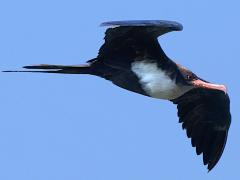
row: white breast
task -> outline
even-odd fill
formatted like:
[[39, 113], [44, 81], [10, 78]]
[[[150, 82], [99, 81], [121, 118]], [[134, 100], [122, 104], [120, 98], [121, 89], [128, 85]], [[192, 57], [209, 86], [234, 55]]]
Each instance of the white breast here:
[[136, 74], [139, 79], [143, 89], [145, 90], [148, 95], [155, 98], [164, 99], [174, 99], [178, 97], [190, 89], [192, 88], [188, 87], [180, 87], [176, 85], [175, 80], [172, 80], [162, 69], [158, 68], [157, 64], [155, 63], [150, 63], [147, 61], [137, 61], [132, 63], [131, 67], [132, 71]]

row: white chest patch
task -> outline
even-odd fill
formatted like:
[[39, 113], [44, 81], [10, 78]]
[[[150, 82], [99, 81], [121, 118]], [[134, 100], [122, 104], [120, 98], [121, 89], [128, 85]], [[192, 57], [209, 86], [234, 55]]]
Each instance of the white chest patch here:
[[131, 65], [131, 70], [136, 74], [139, 79], [142, 86], [142, 87], [148, 95], [155, 98], [164, 99], [174, 99], [178, 97], [190, 89], [192, 88], [188, 87], [180, 87], [176, 85], [175, 80], [172, 80], [162, 69], [158, 68], [157, 64], [155, 63], [150, 63], [146, 61], [136, 61], [138, 62], [133, 62]]

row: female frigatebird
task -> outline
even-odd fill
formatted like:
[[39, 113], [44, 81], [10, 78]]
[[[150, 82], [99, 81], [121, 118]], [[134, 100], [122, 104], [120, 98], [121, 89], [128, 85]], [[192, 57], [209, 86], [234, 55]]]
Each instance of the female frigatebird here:
[[105, 33], [105, 41], [100, 49], [97, 57], [88, 61], [85, 65], [68, 66], [60, 65], [49, 65], [45, 64], [26, 66], [24, 68], [32, 70], [22, 71], [4, 71], [7, 72], [34, 72], [53, 73], [76, 74], [88, 74], [98, 76], [110, 81], [116, 85], [130, 91], [155, 98], [170, 100], [175, 104], [177, 104], [179, 120], [182, 125], [183, 129], [186, 129], [187, 135], [191, 140], [192, 146], [196, 148], [197, 155], [203, 153], [203, 159], [204, 165], [208, 165], [209, 172], [214, 167], [219, 160], [224, 150], [231, 121], [230, 108], [230, 101], [224, 85], [212, 84], [200, 78], [189, 70], [174, 62], [166, 56], [159, 44], [157, 37], [169, 32], [182, 30], [182, 25], [178, 22], [155, 20], [137, 20], [135, 21], [115, 21], [102, 23], [102, 26], [110, 26]]

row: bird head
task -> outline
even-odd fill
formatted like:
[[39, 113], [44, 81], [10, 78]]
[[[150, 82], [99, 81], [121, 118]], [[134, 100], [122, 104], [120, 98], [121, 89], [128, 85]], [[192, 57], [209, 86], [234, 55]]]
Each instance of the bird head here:
[[185, 83], [188, 83], [186, 84], [194, 87], [192, 88], [202, 88], [216, 90], [222, 91], [226, 94], [227, 93], [227, 89], [226, 86], [218, 84], [211, 83], [204, 80], [200, 78], [195, 74], [186, 68], [180, 65], [178, 65], [178, 67], [182, 76], [184, 79]]

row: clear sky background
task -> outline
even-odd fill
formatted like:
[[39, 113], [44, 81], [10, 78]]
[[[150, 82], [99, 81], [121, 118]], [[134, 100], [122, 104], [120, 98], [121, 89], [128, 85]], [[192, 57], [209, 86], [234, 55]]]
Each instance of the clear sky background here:
[[148, 98], [119, 88], [104, 80], [96, 77], [84, 75], [71, 75], [0, 73], [1, 90], [0, 97], [1, 101], [0, 128], [0, 179], [5, 180], [161, 180], [179, 180], [183, 179], [206, 180], [216, 179], [221, 180], [240, 178], [240, 145], [239, 141], [240, 133], [239, 109], [240, 105], [239, 93], [240, 29], [239, 13], [240, 2], [236, 0], [223, 1], [215, 0], [187, 1], [135, 0], [126, 0], [116, 1], [104, 0], [72, 1], [52, 0], [26, 1], [9, 0], [0, 2], [0, 70], [14, 70], [26, 65], [43, 63], [56, 64], [81, 64], [97, 55], [98, 49], [102, 43], [105, 29], [98, 26], [102, 22], [112, 20], [147, 19], [153, 19], [174, 20], [182, 23], [184, 27], [183, 32], [174, 32], [158, 38], [167, 55], [181, 64], [189, 68], [199, 76], [210, 81], [227, 85], [231, 101], [232, 124], [230, 129], [228, 141], [222, 158], [212, 172], [208, 173], [202, 162], [202, 157], [195, 154], [195, 150], [178, 122], [176, 107], [170, 102]]

